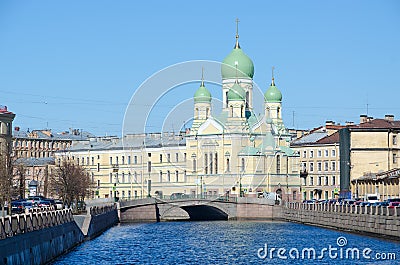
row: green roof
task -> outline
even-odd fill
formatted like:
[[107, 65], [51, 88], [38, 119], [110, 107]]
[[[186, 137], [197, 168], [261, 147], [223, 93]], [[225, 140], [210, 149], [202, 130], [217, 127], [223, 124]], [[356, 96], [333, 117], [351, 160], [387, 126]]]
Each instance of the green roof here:
[[203, 81], [202, 83], [198, 90], [195, 92], [194, 97], [194, 102], [197, 103], [204, 102], [208, 103], [211, 102], [211, 94], [206, 87], [205, 88]]
[[[254, 65], [251, 59], [244, 53], [240, 47], [235, 47], [229, 55], [225, 57], [222, 63], [221, 69], [222, 79], [233, 78], [253, 78], [254, 72]], [[235, 70], [237, 66], [237, 71]]]
[[236, 82], [235, 83], [232, 87], [228, 92], [228, 100], [235, 100], [244, 101], [246, 97], [246, 93], [242, 87]]
[[281, 102], [282, 100], [282, 95], [278, 88], [275, 86], [274, 81], [273, 79], [271, 85], [269, 88], [266, 92], [265, 91], [264, 98], [265, 102]]

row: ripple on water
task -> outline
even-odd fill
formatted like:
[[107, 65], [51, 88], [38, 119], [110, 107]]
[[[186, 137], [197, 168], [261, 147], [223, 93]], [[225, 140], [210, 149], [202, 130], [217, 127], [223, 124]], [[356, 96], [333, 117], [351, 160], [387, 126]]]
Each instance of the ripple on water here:
[[336, 239], [340, 236], [346, 237], [348, 247], [362, 249], [369, 248], [375, 252], [395, 252], [397, 260], [375, 261], [368, 260], [330, 259], [326, 254], [324, 259], [318, 261], [319, 264], [400, 264], [399, 242], [395, 242], [315, 227], [291, 223], [277, 222], [256, 222], [217, 221], [213, 222], [172, 222], [137, 224], [124, 224], [113, 227], [95, 239], [84, 243], [69, 253], [56, 260], [53, 264], [191, 264], [248, 264], [252, 263], [267, 264], [310, 264], [317, 263], [317, 260], [302, 259], [291, 259], [283, 260], [278, 258], [276, 252], [273, 258], [260, 259], [257, 255], [257, 250], [267, 244], [269, 250], [273, 248], [285, 248], [288, 252], [292, 247], [301, 250], [305, 248], [313, 248], [318, 251], [325, 247], [337, 247]]

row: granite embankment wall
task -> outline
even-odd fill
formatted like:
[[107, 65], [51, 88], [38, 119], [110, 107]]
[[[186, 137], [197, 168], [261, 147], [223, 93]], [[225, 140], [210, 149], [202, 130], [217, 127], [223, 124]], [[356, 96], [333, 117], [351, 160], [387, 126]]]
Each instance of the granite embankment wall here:
[[400, 207], [393, 208], [385, 207], [350, 205], [315, 204], [287, 203], [283, 210], [283, 218], [288, 221], [297, 222], [305, 224], [314, 225], [348, 231], [382, 236], [400, 240]]
[[57, 211], [32, 213], [2, 217], [0, 225], [0, 264], [44, 264], [73, 248], [83, 240], [84, 236], [80, 229], [74, 221], [71, 210], [59, 210]]
[[86, 215], [74, 215], [75, 220], [85, 237], [85, 239], [91, 239], [99, 235], [105, 231], [119, 222], [117, 206], [116, 204], [112, 204], [114, 205], [94, 206], [90, 207]]
[[116, 205], [94, 206], [89, 208], [86, 215], [78, 216], [73, 216], [71, 210], [64, 210], [41, 212], [8, 216], [0, 219], [0, 264], [45, 264], [59, 256], [69, 251], [82, 242], [97, 236], [118, 222], [118, 214]]

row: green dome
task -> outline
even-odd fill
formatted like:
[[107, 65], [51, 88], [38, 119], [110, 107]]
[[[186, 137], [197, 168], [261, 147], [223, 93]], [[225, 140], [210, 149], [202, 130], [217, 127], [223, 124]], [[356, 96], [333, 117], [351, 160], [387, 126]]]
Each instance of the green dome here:
[[244, 101], [246, 97], [246, 93], [244, 89], [236, 82], [235, 83], [232, 88], [228, 91], [228, 100], [235, 100]]
[[275, 85], [274, 82], [274, 80], [272, 80], [271, 87], [270, 85], [269, 89], [265, 92], [264, 97], [265, 102], [281, 102], [282, 100], [282, 95], [281, 93]]
[[208, 103], [212, 102], [211, 101], [211, 94], [206, 87], [205, 87], [203, 82], [202, 81], [201, 85], [197, 91], [195, 92], [194, 97], [194, 102], [197, 103], [203, 102]]
[[[254, 66], [252, 61], [242, 50], [237, 44], [236, 46], [228, 56], [226, 56], [222, 63], [221, 69], [222, 79], [235, 78], [253, 78], [254, 72]], [[238, 71], [236, 75], [236, 63]]]

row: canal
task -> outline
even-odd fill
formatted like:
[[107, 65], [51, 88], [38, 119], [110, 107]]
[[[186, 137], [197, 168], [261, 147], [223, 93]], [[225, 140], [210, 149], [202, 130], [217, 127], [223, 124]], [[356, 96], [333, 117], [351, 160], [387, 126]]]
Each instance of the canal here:
[[170, 222], [135, 224], [121, 224], [110, 229], [100, 236], [91, 241], [85, 242], [69, 253], [56, 260], [53, 264], [198, 264], [317, 264], [371, 264], [400, 264], [400, 242], [391, 241], [321, 228], [292, 223], [280, 222], [216, 221], [212, 222]]

